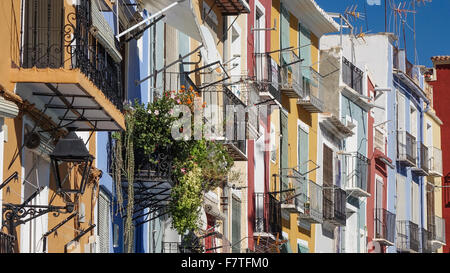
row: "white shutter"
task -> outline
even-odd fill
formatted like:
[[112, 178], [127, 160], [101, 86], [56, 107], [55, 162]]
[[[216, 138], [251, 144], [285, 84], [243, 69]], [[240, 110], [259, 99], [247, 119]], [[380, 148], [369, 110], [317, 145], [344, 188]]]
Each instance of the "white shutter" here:
[[98, 207], [98, 223], [99, 249], [100, 253], [109, 253], [110, 245], [110, 222], [111, 224], [110, 217], [110, 202], [107, 196], [101, 191], [99, 192]]
[[401, 93], [397, 92], [397, 129], [400, 131], [404, 131], [405, 129], [405, 98]]
[[405, 192], [406, 194], [405, 181], [405, 177], [399, 174], [397, 174], [397, 181], [396, 185], [397, 189], [397, 204], [396, 208], [397, 212], [397, 216], [396, 216], [398, 220], [406, 220], [406, 199]]
[[412, 203], [411, 208], [413, 209], [412, 212], [411, 218], [413, 223], [420, 224], [420, 220], [419, 222], [420, 216], [420, 207], [419, 190], [419, 186], [417, 183], [413, 182], [412, 183]]

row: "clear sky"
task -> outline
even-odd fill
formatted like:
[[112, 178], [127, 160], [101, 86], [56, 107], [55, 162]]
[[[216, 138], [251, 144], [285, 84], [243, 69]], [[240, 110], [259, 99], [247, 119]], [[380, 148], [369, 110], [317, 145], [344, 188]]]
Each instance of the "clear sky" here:
[[[401, 2], [401, 8], [408, 10], [412, 10], [412, 2], [415, 1], [416, 12], [415, 16], [417, 57], [420, 64], [431, 67], [432, 63], [429, 57], [439, 55], [450, 55], [450, 0], [425, 0], [423, 5], [422, 0], [386, 0], [387, 4], [387, 10], [388, 32], [394, 32], [395, 26], [394, 13], [390, 7], [398, 7]], [[346, 9], [358, 5], [356, 10], [364, 14], [365, 19], [353, 19], [352, 22], [356, 27], [359, 34], [362, 25], [363, 32], [374, 33], [385, 31], [385, 0], [315, 0], [325, 11], [329, 12], [344, 13]], [[414, 51], [414, 37], [413, 33], [414, 25], [414, 14], [412, 13], [402, 13], [402, 19], [406, 19], [405, 29], [406, 47], [409, 61], [413, 63], [415, 58]], [[403, 40], [403, 29], [399, 19], [397, 19], [398, 25], [396, 33], [399, 35], [400, 48], [405, 48]]]

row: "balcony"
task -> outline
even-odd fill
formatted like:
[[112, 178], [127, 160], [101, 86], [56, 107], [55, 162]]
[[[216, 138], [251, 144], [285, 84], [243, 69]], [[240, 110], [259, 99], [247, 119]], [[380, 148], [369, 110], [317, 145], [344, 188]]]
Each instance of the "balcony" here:
[[374, 141], [374, 148], [377, 149], [384, 154], [387, 152], [385, 152], [386, 142], [386, 137], [383, 131], [382, 132], [379, 128], [375, 128]]
[[397, 136], [398, 140], [397, 147], [397, 160], [407, 166], [411, 167], [416, 165], [417, 155], [417, 147], [416, 138], [408, 132], [406, 131], [396, 131], [398, 132]]
[[279, 70], [280, 70], [279, 66], [275, 61], [269, 54], [265, 53], [254, 53], [254, 59], [255, 63], [254, 68], [255, 81], [262, 101], [265, 101], [270, 104], [281, 104], [281, 94], [279, 90], [279, 84], [281, 80]]
[[307, 192], [307, 179], [295, 171], [291, 171], [294, 173], [288, 176], [290, 181], [288, 189], [282, 189], [283, 191], [281, 194], [281, 209], [286, 211], [290, 213], [299, 213], [302, 206], [306, 203], [308, 199]]
[[15, 239], [15, 237], [11, 235], [1, 232], [0, 233], [0, 254], [3, 254], [14, 253]]
[[363, 93], [363, 76], [364, 74], [362, 70], [361, 70], [349, 61], [344, 57], [342, 57], [342, 79], [345, 84], [361, 95], [366, 95], [364, 94]]
[[225, 16], [234, 16], [242, 14], [246, 14], [250, 13], [250, 8], [247, 0], [215, 0], [215, 4], [219, 9], [222, 15]]
[[283, 64], [280, 70], [281, 80], [281, 90], [287, 97], [292, 98], [300, 98], [303, 92], [303, 78], [301, 68], [301, 59], [292, 51], [288, 51], [286, 52], [282, 52], [283, 60], [285, 60], [286, 64]]
[[434, 219], [432, 219], [428, 222], [429, 240], [431, 247], [435, 250], [445, 245], [446, 245], [445, 230], [445, 219], [442, 218], [434, 215]]
[[429, 156], [429, 151], [427, 146], [426, 146], [422, 143], [420, 143], [419, 148], [420, 158], [417, 158], [417, 162], [416, 166], [418, 167], [414, 167], [410, 170], [420, 176], [427, 176], [429, 172], [429, 165], [430, 161]]
[[303, 83], [303, 88], [302, 94], [300, 99], [299, 99], [297, 104], [302, 106], [306, 110], [311, 113], [323, 113], [325, 108], [324, 103], [324, 92], [320, 88], [322, 80], [322, 76], [314, 69], [311, 67], [302, 67]]
[[323, 187], [323, 221], [330, 223], [337, 226], [346, 226], [346, 203], [347, 193], [342, 189], [336, 186], [330, 187]]
[[[14, 61], [20, 69], [13, 69], [11, 73], [11, 81], [18, 84], [19, 95], [24, 99], [34, 102], [40, 101], [35, 106], [49, 109], [63, 121], [71, 122], [71, 126], [84, 130], [91, 130], [94, 126], [96, 130], [111, 131], [124, 129], [124, 121], [123, 116], [120, 112], [123, 108], [124, 95], [123, 97], [121, 64], [122, 60], [118, 43], [111, 28], [102, 14], [101, 8], [97, 6], [97, 1], [81, 0], [75, 7], [61, 0], [52, 2], [45, 9], [30, 5], [31, 1], [26, 1], [24, 10], [22, 42], [19, 55]], [[63, 114], [68, 110], [69, 114]]]
[[422, 243], [421, 244], [421, 253], [432, 253], [432, 249], [431, 244], [429, 240], [431, 236], [431, 232], [423, 228], [420, 229]]
[[[300, 219], [307, 220], [308, 222], [317, 224], [323, 222], [323, 212], [322, 208], [323, 204], [323, 190], [321, 186], [310, 180], [308, 180], [306, 187], [307, 192], [306, 195], [306, 200], [302, 199], [298, 200], [297, 205], [299, 213], [298, 218]], [[305, 202], [298, 202], [303, 200]]]
[[273, 196], [269, 193], [255, 193], [253, 194], [255, 208], [254, 213], [255, 213], [254, 232], [255, 242], [256, 240], [255, 249], [256, 252], [266, 252], [268, 251], [265, 246], [269, 244], [273, 244], [281, 234], [282, 229], [281, 220], [281, 205], [279, 201]]
[[442, 150], [438, 148], [431, 146], [429, 148], [428, 146], [429, 156], [429, 174], [430, 176], [439, 177], [443, 176], [442, 157]]
[[377, 241], [382, 245], [389, 246], [394, 246], [395, 230], [395, 221], [396, 215], [390, 212], [383, 208], [376, 208], [374, 212], [375, 216], [375, 235], [373, 241]]
[[344, 180], [345, 182], [345, 189], [348, 195], [356, 197], [370, 197], [368, 180], [369, 176], [369, 159], [360, 153], [356, 153], [355, 155], [347, 156], [345, 158], [346, 171]]
[[247, 161], [246, 150], [246, 138], [247, 132], [246, 119], [246, 115], [244, 109], [246, 106], [232, 91], [225, 86], [222, 93], [223, 95], [223, 107], [225, 122], [224, 126], [225, 136], [224, 144], [232, 157], [236, 161]]
[[411, 253], [419, 252], [419, 246], [420, 242], [419, 235], [419, 229], [418, 225], [410, 221], [404, 220], [398, 220], [397, 223], [397, 250], [400, 252], [413, 252]]

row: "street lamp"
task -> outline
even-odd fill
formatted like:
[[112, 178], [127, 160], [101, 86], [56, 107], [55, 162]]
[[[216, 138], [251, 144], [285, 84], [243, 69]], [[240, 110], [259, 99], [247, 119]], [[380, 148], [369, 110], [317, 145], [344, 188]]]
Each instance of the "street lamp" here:
[[[54, 151], [50, 155], [51, 163], [53, 167], [55, 178], [59, 192], [81, 194], [83, 194], [87, 183], [94, 158], [89, 152], [86, 147], [84, 141], [75, 134], [75, 128], [68, 128], [69, 132], [67, 136], [59, 140], [55, 147]], [[70, 183], [68, 181], [69, 187], [63, 187], [66, 179], [62, 174], [66, 171], [71, 171], [66, 168], [70, 163], [75, 164], [80, 164], [82, 167], [82, 175], [79, 187], [70, 188]]]

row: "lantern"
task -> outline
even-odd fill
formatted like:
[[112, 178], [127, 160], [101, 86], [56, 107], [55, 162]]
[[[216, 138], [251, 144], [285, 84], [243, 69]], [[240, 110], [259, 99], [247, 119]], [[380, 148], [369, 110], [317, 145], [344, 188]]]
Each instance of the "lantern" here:
[[[69, 132], [67, 136], [59, 140], [55, 147], [54, 151], [50, 155], [51, 163], [53, 167], [55, 178], [59, 192], [73, 193], [78, 194], [83, 194], [87, 183], [94, 158], [87, 149], [83, 140], [76, 135], [75, 128], [68, 128]], [[62, 175], [65, 171], [70, 173], [70, 169], [66, 168], [70, 165], [64, 163], [80, 164], [82, 168], [81, 174], [82, 173], [81, 181], [78, 186], [74, 188], [64, 187], [65, 182], [66, 183], [70, 184], [69, 179]]]

